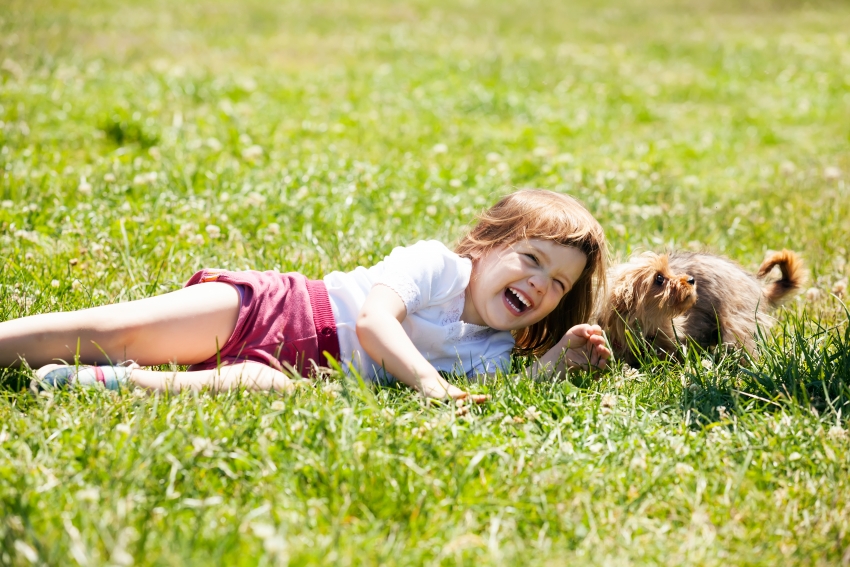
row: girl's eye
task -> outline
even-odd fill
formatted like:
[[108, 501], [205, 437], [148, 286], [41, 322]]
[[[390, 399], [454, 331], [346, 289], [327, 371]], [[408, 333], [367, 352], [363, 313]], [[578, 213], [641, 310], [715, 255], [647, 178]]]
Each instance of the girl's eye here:
[[539, 262], [537, 258], [534, 254], [526, 253], [525, 256], [529, 258], [535, 265], [539, 265]]
[[559, 287], [562, 294], [565, 293], [566, 290], [565, 286], [562, 281], [555, 279], [557, 280], [554, 280], [556, 285]]
[[655, 282], [657, 285], [661, 285], [664, 283], [665, 279], [665, 277], [661, 274], [660, 273], [656, 275]]

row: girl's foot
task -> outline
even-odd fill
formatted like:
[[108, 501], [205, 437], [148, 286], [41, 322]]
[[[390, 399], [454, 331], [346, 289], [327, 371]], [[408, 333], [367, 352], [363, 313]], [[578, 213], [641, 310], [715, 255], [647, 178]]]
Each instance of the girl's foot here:
[[66, 388], [70, 386], [91, 387], [101, 383], [106, 390], [117, 390], [128, 385], [129, 378], [133, 370], [141, 367], [134, 362], [129, 362], [125, 365], [117, 366], [74, 366], [53, 364], [44, 366], [36, 371], [36, 377], [32, 382], [30, 388], [35, 391], [58, 388]]

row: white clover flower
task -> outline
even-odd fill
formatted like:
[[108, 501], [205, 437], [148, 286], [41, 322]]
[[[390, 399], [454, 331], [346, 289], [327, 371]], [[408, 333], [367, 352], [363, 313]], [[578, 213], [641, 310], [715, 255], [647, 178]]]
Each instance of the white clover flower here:
[[789, 461], [795, 461], [799, 460], [803, 457], [802, 456], [799, 452], [795, 451], [788, 456]]
[[264, 152], [262, 147], [258, 145], [252, 145], [242, 150], [242, 155], [243, 159], [251, 161], [258, 159], [263, 156]]
[[452, 179], [449, 181], [449, 185], [454, 188], [459, 188], [463, 185], [462, 184], [461, 180], [457, 179]]
[[6, 519], [8, 526], [14, 531], [18, 532], [22, 532], [25, 528], [21, 517], [16, 515], [12, 515]]
[[597, 442], [592, 444], [588, 447], [588, 450], [592, 453], [598, 453], [604, 450], [605, 446], [606, 445], [600, 442]]
[[630, 468], [635, 469], [641, 469], [645, 470], [647, 468], [647, 464], [645, 458], [641, 456], [636, 456], [631, 459], [630, 464]]
[[847, 278], [845, 278], [840, 280], [835, 283], [832, 289], [832, 293], [839, 297], [843, 297], [846, 294], [848, 282]]
[[266, 201], [266, 197], [258, 192], [251, 192], [245, 199], [246, 204], [251, 207], [259, 207], [263, 205]]
[[111, 183], [116, 181], [116, 176], [112, 173], [106, 173], [103, 178], [104, 182]]
[[91, 184], [87, 182], [86, 176], [80, 178], [80, 182], [77, 188], [78, 192], [82, 194], [87, 195], [91, 194], [92, 190]]
[[199, 437], [193, 437], [192, 443], [194, 450], [194, 455], [202, 455], [205, 457], [212, 457], [214, 453], [215, 449], [215, 445], [210, 439]]
[[805, 294], [807, 301], [811, 302], [815, 302], [821, 299], [822, 294], [821, 290], [815, 287], [810, 287]]
[[213, 239], [218, 239], [221, 235], [221, 230], [219, 226], [212, 224], [205, 226], [205, 230], [208, 236]]
[[847, 432], [842, 426], [838, 425], [834, 425], [828, 430], [827, 435], [828, 439], [839, 440], [843, 440], [847, 438]]
[[501, 159], [501, 155], [495, 152], [489, 152], [486, 156], [487, 161], [491, 163], [498, 163]]
[[89, 487], [79, 490], [76, 494], [76, 499], [83, 501], [89, 501], [94, 502], [100, 500], [100, 492], [97, 488], [93, 487]]
[[145, 173], [141, 173], [134, 176], [133, 183], [136, 185], [148, 185], [153, 183], [157, 181], [158, 176], [158, 172], [149, 172]]
[[60, 281], [56, 279], [53, 279], [51, 282], [51, 287], [56, 288], [58, 288], [60, 285]]
[[830, 166], [825, 168], [823, 174], [825, 179], [831, 181], [838, 180], [841, 176], [842, 172], [838, 167]]
[[539, 420], [542, 414], [537, 410], [536, 406], [530, 406], [524, 410], [524, 414], [527, 419], [532, 420]]
[[446, 144], [442, 143], [437, 143], [439, 144], [434, 145], [432, 149], [432, 152], [436, 154], [443, 154], [448, 152], [448, 147]]
[[614, 408], [617, 404], [617, 396], [612, 394], [603, 394], [601, 401], [601, 406], [604, 408]]
[[623, 376], [628, 379], [634, 379], [640, 376], [640, 371], [626, 364], [623, 364]]
[[274, 411], [282, 411], [285, 409], [286, 405], [282, 400], [276, 400], [272, 402], [270, 407]]
[[724, 406], [720, 405], [715, 408], [718, 413], [720, 419], [726, 419], [728, 416], [727, 408]]
[[690, 473], [694, 471], [693, 467], [685, 463], [679, 463], [675, 464], [675, 473], [679, 476], [683, 476]]
[[796, 166], [793, 162], [789, 161], [785, 161], [780, 164], [779, 169], [780, 173], [786, 176], [792, 175], [796, 170]]
[[266, 553], [275, 557], [282, 563], [284, 563], [287, 556], [287, 552], [288, 546], [286, 541], [281, 535], [276, 535], [272, 537], [264, 539], [263, 546]]
[[251, 524], [251, 528], [255, 535], [261, 539], [265, 539], [271, 537], [275, 534], [275, 527], [268, 524], [262, 523], [257, 523], [255, 524]]
[[126, 435], [129, 435], [131, 431], [131, 428], [129, 424], [125, 423], [120, 423], [122, 424], [118, 424], [115, 428], [115, 431]]

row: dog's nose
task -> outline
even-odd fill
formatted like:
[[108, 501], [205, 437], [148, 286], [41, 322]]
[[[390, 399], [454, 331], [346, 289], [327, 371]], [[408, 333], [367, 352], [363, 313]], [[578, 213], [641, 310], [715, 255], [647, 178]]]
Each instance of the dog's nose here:
[[693, 286], [695, 283], [695, 278], [693, 277], [688, 277], [687, 280], [687, 284]]

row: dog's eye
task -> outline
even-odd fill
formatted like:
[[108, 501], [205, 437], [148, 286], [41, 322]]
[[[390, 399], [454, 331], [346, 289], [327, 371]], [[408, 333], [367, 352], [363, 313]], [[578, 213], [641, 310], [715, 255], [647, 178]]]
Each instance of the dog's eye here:
[[655, 284], [659, 285], [663, 285], [665, 281], [665, 278], [661, 273], [657, 274], [655, 280]]

